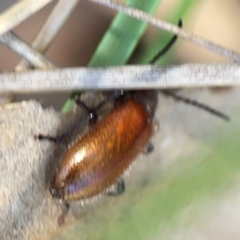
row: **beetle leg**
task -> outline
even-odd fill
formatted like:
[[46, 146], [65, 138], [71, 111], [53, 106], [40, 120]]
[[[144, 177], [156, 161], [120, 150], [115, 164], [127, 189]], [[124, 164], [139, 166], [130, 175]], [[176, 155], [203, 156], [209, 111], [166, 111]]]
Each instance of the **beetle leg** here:
[[58, 136], [54, 137], [53, 136], [38, 134], [40, 135], [35, 136], [35, 139], [42, 140], [48, 140], [56, 143], [60, 142], [75, 129], [82, 125], [82, 124], [87, 123], [94, 117], [93, 114], [89, 114], [89, 115], [78, 120], [72, 127], [67, 130], [62, 134]]
[[153, 144], [149, 142], [148, 142], [145, 146], [143, 150], [143, 154], [149, 154], [149, 153], [153, 152], [154, 148]]
[[58, 218], [58, 225], [61, 226], [64, 224], [66, 214], [68, 213], [70, 206], [71, 205], [67, 202], [64, 202], [62, 206], [62, 212], [60, 216]]
[[62, 134], [56, 137], [45, 135], [40, 134], [34, 137], [37, 139], [40, 140], [48, 140], [56, 143], [61, 142], [64, 138], [70, 134], [77, 128], [83, 124], [86, 123], [94, 124], [97, 120], [97, 114], [96, 114], [99, 109], [104, 106], [107, 102], [116, 100], [118, 98], [123, 95], [123, 91], [121, 90], [117, 90], [119, 91], [116, 91], [108, 97], [107, 98], [107, 99], [103, 101], [93, 109], [89, 108], [86, 104], [79, 99], [75, 97], [75, 102], [78, 106], [82, 107], [89, 113], [87, 116], [80, 119], [71, 127]]
[[100, 109], [107, 103], [110, 101], [113, 101], [120, 97], [124, 95], [124, 91], [122, 90], [117, 90], [115, 91], [114, 92], [114, 93], [110, 95], [103, 101], [94, 108], [94, 112], [95, 110], [96, 112]]
[[76, 96], [74, 99], [75, 103], [80, 107], [85, 109], [88, 113], [88, 114], [92, 116], [90, 120], [89, 119], [89, 124], [92, 125], [96, 123], [97, 121], [97, 111], [94, 109], [89, 108], [87, 105]]
[[50, 136], [46, 135], [38, 134], [39, 135], [35, 135], [34, 138], [41, 141], [42, 140], [48, 140], [52, 142], [58, 143], [59, 142], [59, 138], [57, 137]]
[[[178, 35], [174, 35], [166, 45], [167, 46], [163, 46], [165, 47], [159, 51], [152, 59], [149, 63], [151, 64], [155, 64], [166, 52], [168, 52], [169, 49], [173, 46], [176, 41], [178, 37]], [[179, 19], [178, 26], [180, 28], [182, 28], [182, 21], [183, 20]]]
[[74, 100], [75, 102], [78, 106], [79, 107], [83, 108], [89, 113], [93, 112], [91, 111], [93, 110], [89, 108], [84, 102], [80, 100], [78, 96], [75, 96]]
[[124, 178], [119, 178], [115, 184], [114, 185], [114, 189], [108, 190], [106, 193], [107, 196], [117, 196], [125, 192], [125, 183], [123, 179]]

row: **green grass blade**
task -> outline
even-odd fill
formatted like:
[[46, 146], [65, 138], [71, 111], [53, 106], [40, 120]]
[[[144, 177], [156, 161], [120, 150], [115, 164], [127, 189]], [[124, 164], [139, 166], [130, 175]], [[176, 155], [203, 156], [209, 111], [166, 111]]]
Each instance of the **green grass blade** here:
[[[95, 67], [100, 66], [107, 66], [122, 65], [126, 63], [133, 52], [141, 37], [143, 33], [146, 28], [146, 23], [129, 17], [123, 14], [119, 13], [115, 18], [109, 28], [101, 42], [98, 47], [94, 55], [89, 64], [89, 66]], [[151, 14], [155, 10], [161, 0], [150, 0], [146, 1], [142, 0], [127, 0], [126, 5], [134, 7], [143, 11]]]

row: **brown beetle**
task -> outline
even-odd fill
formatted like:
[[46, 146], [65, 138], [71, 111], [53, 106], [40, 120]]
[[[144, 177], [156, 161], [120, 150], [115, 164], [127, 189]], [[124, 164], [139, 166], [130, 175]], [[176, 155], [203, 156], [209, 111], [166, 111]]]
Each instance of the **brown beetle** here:
[[[154, 115], [157, 104], [157, 91], [139, 91], [127, 93], [117, 99], [115, 106], [111, 112], [105, 116], [102, 120], [98, 122], [84, 135], [79, 137], [71, 147], [67, 151], [62, 158], [56, 170], [51, 184], [50, 191], [53, 197], [58, 198], [64, 201], [77, 200], [82, 200], [99, 194], [106, 190], [118, 180], [124, 172], [130, 165], [135, 158], [144, 148], [152, 134], [152, 119]], [[38, 139], [49, 139], [56, 142], [60, 139], [46, 136], [39, 135]]]
[[[151, 90], [146, 91], [139, 91], [127, 92], [122, 97], [122, 91], [109, 99], [116, 100], [115, 106], [111, 112], [98, 122], [84, 135], [78, 138], [61, 159], [51, 182], [50, 191], [53, 197], [63, 201], [68, 209], [68, 201], [77, 200], [83, 200], [100, 194], [107, 191], [113, 184], [117, 183], [117, 189], [116, 193], [110, 193], [110, 195], [122, 193], [124, 190], [124, 182], [119, 180], [126, 169], [127, 170], [138, 154], [143, 151], [144, 147], [147, 145], [152, 134], [152, 122], [155, 112], [157, 104], [157, 91]], [[229, 120], [228, 116], [205, 105], [177, 95], [174, 91], [162, 90], [162, 93], [175, 99], [198, 107], [226, 120]], [[108, 100], [99, 104], [96, 108], [91, 111], [84, 103], [77, 101], [78, 105], [82, 106], [89, 111], [89, 115], [85, 118], [80, 120], [80, 123], [95, 119], [96, 113]], [[68, 130], [59, 137], [51, 137], [42, 135], [38, 135], [38, 139], [46, 139], [57, 142], [71, 132], [74, 128]], [[175, 35], [167, 46], [155, 56], [151, 62], [154, 63], [159, 56], [163, 55], [176, 39]]]
[[82, 200], [100, 194], [116, 182], [130, 165], [137, 155], [141, 152], [151, 136], [152, 132], [152, 120], [155, 110], [157, 101], [157, 97], [155, 91], [143, 91], [126, 94], [107, 116], [97, 123], [84, 135], [78, 138], [74, 144], [70, 147], [61, 160], [56, 170], [52, 181], [50, 190], [53, 197], [56, 197], [65, 201], [74, 200]]

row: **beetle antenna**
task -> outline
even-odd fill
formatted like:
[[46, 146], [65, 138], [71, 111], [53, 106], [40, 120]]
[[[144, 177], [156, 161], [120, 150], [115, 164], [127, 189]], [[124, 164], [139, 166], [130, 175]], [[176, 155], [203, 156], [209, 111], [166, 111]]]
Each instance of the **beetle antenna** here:
[[[206, 105], [191, 99], [181, 96], [177, 94], [173, 91], [169, 90], [161, 90], [161, 91], [165, 96], [169, 96], [178, 101], [181, 101], [185, 103], [196, 107], [205, 111], [222, 119], [226, 121], [230, 121], [230, 117], [223, 113], [217, 110]], [[153, 58], [150, 62], [150, 64], [153, 64], [169, 50], [173, 45], [176, 41], [178, 37], [178, 35], [174, 35], [163, 49], [160, 50]], [[181, 18], [180, 20], [179, 18], [178, 27], [182, 28], [182, 24], [183, 25]]]
[[196, 101], [179, 95], [175, 92], [171, 90], [163, 90], [161, 91], [164, 95], [169, 96], [178, 101], [181, 101], [185, 103], [196, 107], [205, 111], [222, 119], [226, 121], [229, 121], [230, 119], [230, 117], [225, 114], [206, 105]]
[[[152, 59], [149, 63], [151, 64], [155, 64], [157, 60], [165, 54], [173, 45], [176, 41], [178, 37], [178, 35], [174, 35], [166, 45], [166, 46], [157, 53]], [[178, 26], [178, 27], [182, 28], [182, 19], [179, 19]]]

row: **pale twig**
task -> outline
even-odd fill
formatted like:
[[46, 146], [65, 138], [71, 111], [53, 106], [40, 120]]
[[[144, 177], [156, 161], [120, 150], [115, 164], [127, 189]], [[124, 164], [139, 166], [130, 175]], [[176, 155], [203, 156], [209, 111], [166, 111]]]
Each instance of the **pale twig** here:
[[5, 92], [5, 91], [22, 93], [27, 92], [65, 91], [95, 89], [99, 90], [108, 89], [149, 89], [182, 88], [199, 87], [230, 86], [240, 86], [240, 66], [236, 64], [221, 64], [191, 64], [161, 67], [162, 66], [152, 66], [148, 65], [144, 66], [129, 66], [102, 68], [73, 68], [46, 70], [38, 70], [19, 73], [4, 73], [0, 74], [0, 92]]
[[0, 35], [10, 30], [15, 27], [29, 17], [39, 10], [52, 1], [53, 0], [43, 0], [39, 1], [33, 0], [26, 0], [22, 1], [19, 1], [1, 14], [0, 17]]
[[[35, 13], [36, 12], [52, 1], [53, 0], [34, 1], [36, 0], [26, 0], [24, 1], [20, 1], [13, 5], [8, 9], [1, 14], [0, 15], [0, 35], [1, 35], [7, 32]], [[5, 93], [1, 98], [4, 99], [4, 102], [8, 102], [13, 98], [13, 94], [9, 94]], [[21, 52], [24, 53], [24, 51]]]
[[[63, 25], [66, 21], [78, 2], [78, 0], [60, 0], [56, 5], [48, 18], [38, 34], [34, 40], [32, 44], [32, 47], [36, 50], [41, 53], [43, 53], [46, 51], [54, 37], [55, 37], [59, 30]], [[17, 71], [21, 71], [26, 70], [31, 67], [27, 61], [25, 60], [27, 59], [22, 59], [15, 69]]]
[[12, 32], [10, 31], [0, 36], [0, 42], [7, 46], [8, 47], [21, 56], [25, 58], [34, 66], [38, 68], [46, 69], [47, 68], [54, 68], [54, 65], [42, 55], [33, 49], [27, 44]]
[[130, 16], [130, 17], [138, 19], [148, 23], [156, 27], [172, 33], [177, 35], [182, 38], [186, 40], [202, 47], [216, 53], [221, 56], [230, 59], [235, 62], [240, 62], [240, 54], [232, 50], [220, 45], [213, 42], [205, 39], [194, 34], [190, 32], [188, 32], [174, 25], [160, 19], [152, 17], [152, 16], [140, 10], [135, 9], [131, 7], [122, 5], [114, 1], [108, 0], [91, 0], [89, 1], [94, 2], [105, 6], [112, 9]]

